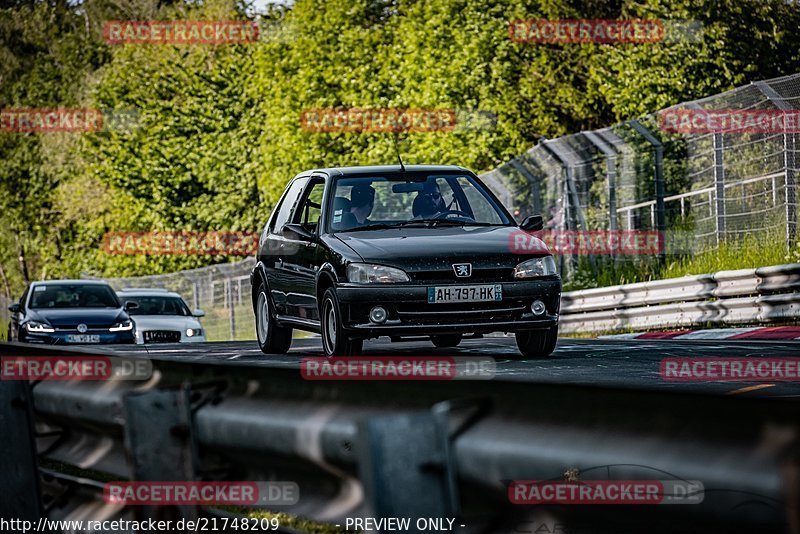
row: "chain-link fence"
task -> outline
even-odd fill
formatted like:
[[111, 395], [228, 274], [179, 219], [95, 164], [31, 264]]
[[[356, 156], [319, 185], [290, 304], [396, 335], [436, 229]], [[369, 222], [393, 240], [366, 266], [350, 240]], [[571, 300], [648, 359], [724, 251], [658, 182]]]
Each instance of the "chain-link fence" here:
[[192, 310], [201, 309], [206, 314], [201, 320], [207, 339], [213, 341], [244, 339], [255, 339], [254, 317], [251, 299], [251, 287], [249, 275], [253, 265], [252, 258], [234, 263], [220, 264], [202, 268], [160, 275], [106, 279], [116, 290], [127, 288], [162, 288], [179, 293]]
[[[794, 242], [796, 223], [795, 191], [797, 126], [788, 118], [800, 102], [800, 74], [749, 85], [698, 101], [684, 103], [643, 118], [592, 131], [586, 131], [542, 142], [508, 163], [481, 176], [519, 220], [531, 214], [543, 214], [547, 229], [555, 231], [661, 231], [678, 246], [672, 252], [695, 253], [750, 234], [773, 237], [780, 247]], [[164, 287], [182, 294], [191, 307], [206, 310], [204, 325], [211, 340], [255, 338], [248, 274], [253, 260], [246, 261], [163, 275], [109, 280], [116, 287]], [[561, 272], [568, 278], [577, 266], [575, 254], [561, 254]], [[777, 121], [765, 121], [771, 114]]]
[[800, 74], [748, 85], [694, 102], [683, 103], [651, 115], [598, 130], [581, 132], [552, 140], [544, 140], [520, 156], [485, 175], [486, 181], [519, 217], [540, 213], [544, 215], [546, 228], [556, 231], [663, 231], [666, 253], [694, 254], [717, 247], [720, 243], [755, 234], [788, 247], [794, 241], [796, 226], [796, 140], [800, 127]]

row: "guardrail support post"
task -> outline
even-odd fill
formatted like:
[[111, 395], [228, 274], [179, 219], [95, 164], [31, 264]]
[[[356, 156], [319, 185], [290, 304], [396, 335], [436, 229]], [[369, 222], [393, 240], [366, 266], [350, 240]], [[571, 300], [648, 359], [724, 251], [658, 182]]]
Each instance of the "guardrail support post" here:
[[[125, 443], [130, 461], [131, 479], [137, 481], [193, 481], [195, 476], [195, 455], [196, 445], [193, 439], [191, 410], [188, 386], [175, 390], [155, 390], [138, 393], [130, 393], [124, 397], [125, 427]], [[137, 511], [143, 518], [162, 517], [163, 506], [136, 506]], [[169, 508], [178, 511], [179, 517], [190, 519], [197, 517], [197, 506], [178, 506]]]
[[420, 531], [415, 524], [416, 518], [454, 518], [458, 513], [458, 500], [455, 484], [454, 462], [450, 461], [449, 437], [441, 416], [428, 412], [413, 412], [403, 414], [372, 417], [362, 421], [359, 430], [360, 448], [359, 469], [370, 511], [376, 517], [406, 517], [412, 520], [409, 531]]
[[0, 458], [0, 518], [15, 519], [36, 522], [43, 515], [37, 458], [37, 452], [32, 410], [32, 397], [29, 383], [25, 381], [0, 381]]

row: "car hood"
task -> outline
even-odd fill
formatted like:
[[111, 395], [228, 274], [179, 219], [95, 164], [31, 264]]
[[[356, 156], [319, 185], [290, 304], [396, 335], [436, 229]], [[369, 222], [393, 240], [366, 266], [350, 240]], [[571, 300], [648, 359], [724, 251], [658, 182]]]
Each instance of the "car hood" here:
[[121, 308], [71, 308], [65, 309], [35, 309], [29, 310], [28, 317], [31, 320], [45, 322], [53, 327], [62, 328], [74, 328], [80, 324], [84, 324], [91, 328], [107, 328], [119, 322], [128, 320], [127, 313]]
[[362, 257], [364, 261], [399, 267], [408, 271], [439, 269], [449, 270], [454, 262], [470, 262], [475, 267], [512, 267], [526, 258], [550, 254], [546, 246], [540, 239], [515, 227], [468, 227], [409, 228], [337, 233], [337, 237]]
[[182, 331], [189, 328], [198, 329], [202, 327], [199, 322], [195, 317], [189, 316], [158, 315], [133, 315], [132, 319], [135, 324], [138, 331], [155, 330], [169, 330]]

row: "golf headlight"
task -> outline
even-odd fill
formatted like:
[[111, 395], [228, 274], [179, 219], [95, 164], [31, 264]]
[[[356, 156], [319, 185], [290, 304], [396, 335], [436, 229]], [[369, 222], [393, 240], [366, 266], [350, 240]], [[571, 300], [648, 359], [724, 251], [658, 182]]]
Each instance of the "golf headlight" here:
[[514, 278], [528, 278], [552, 275], [556, 274], [556, 267], [554, 259], [552, 256], [546, 256], [525, 261], [517, 265], [513, 274]]
[[199, 336], [202, 335], [202, 329], [196, 328], [197, 329], [188, 328], [186, 331], [186, 336], [189, 337]]
[[347, 268], [347, 277], [349, 282], [366, 284], [375, 283], [384, 283], [405, 282], [409, 282], [409, 277], [403, 270], [395, 268], [379, 265], [360, 263], [350, 263]]
[[110, 328], [109, 329], [110, 333], [111, 332], [129, 331], [133, 329], [133, 325], [132, 321], [128, 320], [123, 322], [117, 323]]
[[25, 323], [25, 329], [30, 333], [51, 333], [56, 332], [54, 328], [47, 324], [33, 321]]

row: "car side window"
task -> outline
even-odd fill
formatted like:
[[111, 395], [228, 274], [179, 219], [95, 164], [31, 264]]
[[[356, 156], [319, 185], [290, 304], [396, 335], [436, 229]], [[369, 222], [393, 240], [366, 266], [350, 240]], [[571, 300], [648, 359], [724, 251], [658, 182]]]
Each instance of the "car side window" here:
[[316, 232], [320, 217], [325, 182], [321, 180], [314, 180], [307, 189], [302, 202], [295, 211], [292, 222], [300, 224], [311, 232]]
[[270, 231], [274, 232], [281, 229], [288, 222], [291, 215], [301, 193], [305, 185], [308, 181], [308, 177], [296, 179], [289, 187], [283, 197], [278, 207], [275, 215], [270, 226]]

